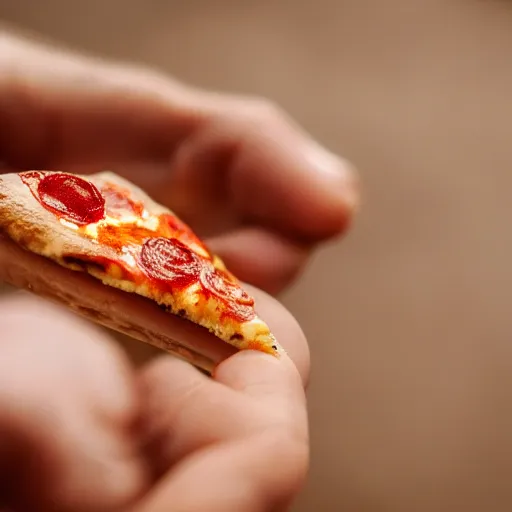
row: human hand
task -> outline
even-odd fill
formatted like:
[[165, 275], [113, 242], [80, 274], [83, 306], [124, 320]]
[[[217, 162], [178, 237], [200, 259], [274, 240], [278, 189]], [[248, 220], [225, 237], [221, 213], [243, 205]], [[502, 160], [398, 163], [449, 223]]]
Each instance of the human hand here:
[[321, 147], [278, 108], [265, 100], [208, 93], [185, 86], [156, 73], [138, 68], [108, 63], [65, 53], [0, 34], [0, 158], [8, 168], [65, 170], [84, 173], [109, 169], [125, 176], [144, 188], [158, 200], [169, 205], [201, 235], [208, 236], [211, 248], [222, 256], [230, 269], [240, 278], [271, 293], [277, 293], [293, 279], [318, 243], [343, 232], [348, 225], [358, 201], [355, 176], [348, 164]]
[[17, 294], [0, 300], [0, 322], [2, 329], [0, 348], [0, 505], [10, 512], [32, 511], [49, 512], [164, 512], [266, 512], [285, 510], [301, 487], [308, 465], [307, 417], [303, 387], [308, 375], [309, 359], [305, 339], [295, 320], [274, 299], [256, 290], [251, 290], [258, 300], [259, 309], [293, 359], [280, 360], [254, 351], [241, 352], [220, 364], [212, 380], [185, 363], [166, 355], [137, 370], [132, 368], [119, 350], [102, 331], [70, 314], [45, 302]]

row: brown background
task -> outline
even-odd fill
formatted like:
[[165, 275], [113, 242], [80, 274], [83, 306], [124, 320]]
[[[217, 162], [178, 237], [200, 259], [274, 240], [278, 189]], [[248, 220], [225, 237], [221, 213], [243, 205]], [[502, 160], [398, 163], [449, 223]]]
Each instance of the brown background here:
[[354, 161], [361, 170], [365, 186], [365, 206], [353, 233], [345, 242], [325, 249], [285, 301], [301, 321], [310, 339], [314, 361], [313, 383], [310, 390], [313, 450], [312, 477], [295, 511], [419, 512], [426, 511], [512, 511], [512, 328], [509, 315], [512, 241], [509, 201], [512, 189], [512, 10], [506, 1], [438, 0], [93, 0], [87, 3], [69, 0], [0, 0], [0, 17], [89, 50], [157, 65], [188, 81], [207, 87], [266, 95], [278, 101], [323, 142]]

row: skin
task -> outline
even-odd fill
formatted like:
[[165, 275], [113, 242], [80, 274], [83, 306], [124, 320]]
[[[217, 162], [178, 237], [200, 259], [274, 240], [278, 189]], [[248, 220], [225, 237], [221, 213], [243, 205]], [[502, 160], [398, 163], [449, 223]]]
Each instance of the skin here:
[[346, 231], [358, 202], [357, 184], [351, 166], [319, 145], [274, 105], [262, 99], [219, 95], [185, 86], [153, 71], [68, 54], [50, 47], [0, 34], [0, 154], [3, 170], [58, 169], [87, 173], [108, 168], [126, 176], [183, 217], [223, 257], [232, 271], [249, 284], [259, 310], [291, 357], [280, 360], [255, 352], [238, 353], [220, 365], [211, 380], [186, 364], [164, 355], [141, 369], [134, 369], [118, 347], [105, 333], [58, 308], [19, 293], [4, 298], [0, 307], [1, 334], [0, 357], [0, 504], [13, 511], [161, 511], [258, 512], [285, 510], [301, 487], [308, 469], [308, 429], [304, 389], [310, 372], [307, 342], [295, 319], [272, 297], [293, 280], [317, 245]]

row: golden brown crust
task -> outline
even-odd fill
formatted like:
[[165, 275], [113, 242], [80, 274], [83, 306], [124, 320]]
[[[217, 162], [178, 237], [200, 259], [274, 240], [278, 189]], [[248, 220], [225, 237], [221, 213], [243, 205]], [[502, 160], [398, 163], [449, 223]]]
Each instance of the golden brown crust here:
[[[119, 297], [117, 289], [129, 292], [122, 295], [125, 307], [131, 309], [127, 302], [145, 300], [135, 294], [151, 299], [175, 314], [181, 313], [190, 320], [207, 328], [218, 337], [240, 349], [261, 347], [264, 351], [278, 354], [281, 350], [265, 323], [257, 317], [244, 323], [224, 316], [214, 299], [203, 299], [194, 286], [177, 292], [163, 293], [145, 283], [137, 283], [118, 274], [116, 265], [108, 266], [101, 262], [118, 262], [120, 255], [114, 248], [100, 243], [92, 236], [84, 236], [83, 231], [73, 229], [41, 205], [17, 173], [0, 176], [0, 233], [5, 233], [1, 245], [7, 248], [7, 237], [23, 248], [23, 261], [27, 261], [27, 254], [35, 253], [33, 267], [22, 267], [15, 261], [9, 261], [9, 257], [3, 256], [5, 280], [16, 286], [32, 287], [36, 293], [48, 296], [65, 304], [96, 322], [105, 325], [136, 338], [172, 352], [180, 351], [183, 347], [173, 345], [172, 335], [164, 328], [167, 334], [161, 334], [155, 325], [148, 335], [143, 315], [136, 315], [134, 322], [122, 312], [109, 306], [112, 302], [108, 297]], [[86, 177], [100, 189], [106, 183], [111, 183], [129, 191], [131, 198], [142, 202], [149, 213], [154, 216], [171, 212], [155, 202], [134, 185], [112, 173], [105, 172]], [[91, 298], [84, 293], [78, 294], [70, 288], [72, 280], [87, 278], [87, 292], [97, 297], [99, 292], [104, 294], [101, 303], [91, 302]], [[160, 310], [155, 303], [150, 304], [159, 311], [161, 321], [172, 319], [169, 325], [175, 324], [173, 315]], [[197, 365], [207, 369], [208, 363], [197, 364], [202, 354], [189, 354], [186, 358], [195, 360]], [[57, 263], [50, 266], [36, 255], [43, 256]], [[223, 269], [222, 261], [215, 259], [215, 267]], [[58, 282], [51, 281], [45, 273], [50, 272]], [[99, 281], [83, 276], [83, 272], [87, 272]], [[14, 254], [13, 248], [9, 247], [7, 253], [12, 258]], [[214, 361], [215, 357], [208, 353], [206, 359]], [[22, 272], [22, 281], [16, 272]]]

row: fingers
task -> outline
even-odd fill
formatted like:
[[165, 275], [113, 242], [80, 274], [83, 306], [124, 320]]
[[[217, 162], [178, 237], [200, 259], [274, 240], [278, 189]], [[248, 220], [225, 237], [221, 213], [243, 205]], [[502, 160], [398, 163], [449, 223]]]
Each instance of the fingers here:
[[[126, 168], [131, 179], [153, 191], [158, 199], [167, 199], [190, 220], [204, 222], [219, 212], [211, 208], [211, 204], [225, 205], [234, 219], [267, 225], [299, 240], [320, 240], [341, 233], [349, 223], [359, 200], [356, 176], [349, 164], [322, 147], [273, 104], [264, 100], [219, 95], [194, 90], [157, 73], [109, 63], [59, 51], [51, 47], [33, 44], [0, 34], [0, 120], [4, 128], [0, 138], [0, 154], [5, 162], [15, 168], [51, 168], [57, 166], [76, 171], [110, 168], [122, 172]], [[136, 172], [133, 162], [144, 162]], [[202, 206], [209, 209], [198, 214]]]
[[196, 124], [197, 116], [192, 109], [187, 108], [189, 92], [180, 84], [151, 72], [141, 72], [130, 66], [122, 66], [74, 53], [68, 53], [54, 46], [31, 41], [2, 32], [0, 27], [0, 122], [3, 128], [0, 134], [0, 159], [9, 167], [17, 169], [61, 169], [78, 172], [120, 167], [133, 161], [151, 163], [168, 161], [170, 151]]
[[214, 246], [233, 268], [237, 267], [245, 280], [272, 293], [277, 293], [290, 283], [304, 265], [310, 252], [316, 244], [346, 231], [353, 218], [359, 203], [358, 181], [353, 168], [345, 161], [321, 147], [275, 107], [269, 106], [266, 102], [206, 95], [206, 99], [201, 100], [205, 118], [192, 133], [178, 145], [171, 160], [172, 184], [168, 192], [169, 204], [204, 236], [222, 235], [214, 238]]
[[[238, 221], [262, 224], [300, 241], [317, 241], [339, 234], [347, 227], [358, 204], [358, 189], [355, 173], [348, 163], [323, 148], [276, 107], [265, 101], [246, 98], [238, 99], [216, 95], [198, 95], [198, 108], [202, 109], [204, 118], [193, 133], [178, 147], [172, 160], [174, 194], [171, 189], [171, 203], [193, 223], [209, 231], [212, 227], [209, 222], [223, 220], [227, 216], [238, 216]], [[222, 212], [227, 205], [231, 207], [230, 211]]]
[[241, 132], [239, 150], [233, 160], [231, 175], [234, 198], [238, 207], [248, 219], [274, 227], [287, 234], [294, 235], [300, 240], [321, 240], [339, 234], [347, 227], [358, 202], [355, 175], [348, 163], [323, 148], [300, 129], [277, 107], [264, 103], [256, 103], [254, 111], [232, 120], [230, 129]]
[[216, 376], [219, 382], [212, 381], [186, 363], [166, 357], [151, 365], [142, 376], [150, 426], [147, 433], [154, 440], [149, 454], [158, 465], [157, 470], [162, 474], [167, 466], [172, 468], [136, 510], [140, 512], [164, 510], [170, 503], [175, 511], [267, 511], [286, 504], [298, 492], [306, 474], [308, 463], [307, 415], [300, 379], [291, 363], [276, 360], [265, 354], [244, 352], [236, 355], [221, 365]]
[[221, 363], [217, 368], [214, 375], [215, 380], [235, 390], [277, 409], [287, 409], [291, 403], [293, 407], [303, 406], [304, 396], [301, 379], [293, 363], [285, 355], [279, 360], [269, 355], [263, 355], [255, 351], [242, 351]]
[[279, 234], [253, 227], [246, 227], [229, 232], [209, 240], [208, 244], [213, 252], [220, 255], [227, 266], [238, 278], [270, 293], [277, 294], [290, 282], [294, 279], [304, 266], [309, 255], [310, 247], [299, 243], [295, 243]]
[[169, 357], [163, 357], [149, 364], [140, 375], [141, 393], [144, 397], [146, 453], [149, 459], [154, 461], [155, 474], [159, 474], [187, 455], [215, 443], [224, 442], [269, 430], [286, 431], [288, 435], [307, 441], [307, 419], [304, 394], [299, 377], [291, 364], [281, 361], [272, 360], [271, 356], [257, 353], [244, 352], [234, 356], [220, 367], [214, 381], [210, 379], [185, 362]]
[[174, 512], [266, 512], [276, 510], [286, 510], [303, 484], [308, 466], [308, 453], [307, 444], [290, 437], [285, 430], [273, 432], [262, 432], [250, 437], [210, 447], [196, 454], [174, 468], [149, 497], [137, 508], [136, 512], [157, 512], [168, 509], [170, 503]]
[[160, 476], [185, 456], [209, 445], [241, 435], [246, 427], [247, 416], [254, 417], [246, 401], [231, 390], [210, 379], [189, 364], [168, 356], [164, 356], [149, 364], [140, 374], [140, 392], [145, 398], [143, 406], [145, 420], [142, 427], [146, 457], [152, 461], [155, 476]]
[[[200, 92], [156, 73], [98, 61], [0, 37], [0, 122], [4, 128], [0, 134], [0, 159], [13, 169], [46, 168], [88, 173], [108, 168], [122, 174], [149, 192], [156, 200], [169, 205], [203, 236], [211, 236], [231, 231], [219, 241], [220, 248], [239, 267], [248, 257], [256, 265], [246, 279], [273, 293], [281, 290], [302, 266], [310, 249], [316, 244], [344, 232], [350, 224], [359, 203], [358, 179], [349, 163], [322, 147], [276, 106], [266, 101]], [[262, 237], [275, 251], [275, 265], [260, 251]], [[244, 250], [232, 250], [243, 237]]]
[[[265, 432], [284, 432], [289, 436], [307, 444], [307, 417], [302, 379], [295, 365], [285, 356], [280, 359], [254, 351], [243, 351], [231, 357], [219, 365], [212, 381], [186, 363], [170, 358], [164, 357], [146, 367], [140, 376], [141, 394], [145, 397], [146, 415], [146, 435], [149, 453], [157, 463], [156, 471], [160, 472], [179, 461], [186, 455], [219, 442], [229, 442], [236, 439], [250, 437]], [[308, 368], [306, 350], [297, 346], [305, 343], [303, 334], [294, 324], [292, 317], [283, 316], [283, 307], [277, 308], [271, 301], [264, 309], [279, 309], [281, 323], [274, 330], [286, 349], [292, 348], [306, 379]]]
[[99, 331], [67, 314], [42, 302], [17, 297], [0, 300], [0, 440], [0, 472], [5, 494], [0, 497], [15, 509], [83, 512], [116, 510], [132, 502], [146, 488], [148, 475], [139, 455], [132, 423], [138, 406], [128, 364], [120, 352]]

